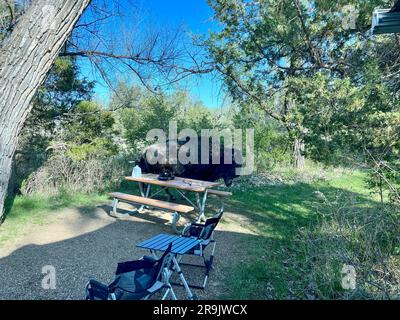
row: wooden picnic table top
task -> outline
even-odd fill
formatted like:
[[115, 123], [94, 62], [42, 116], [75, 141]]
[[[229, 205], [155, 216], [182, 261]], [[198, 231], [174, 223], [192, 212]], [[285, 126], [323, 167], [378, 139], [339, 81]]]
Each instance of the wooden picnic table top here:
[[174, 188], [188, 191], [197, 192], [205, 192], [205, 190], [214, 187], [219, 186], [223, 183], [219, 182], [212, 182], [192, 179], [177, 177], [172, 180], [163, 181], [158, 179], [158, 174], [142, 174], [141, 177], [136, 177], [128, 176], [124, 178], [129, 181], [134, 181], [149, 184], [158, 185], [163, 187]]

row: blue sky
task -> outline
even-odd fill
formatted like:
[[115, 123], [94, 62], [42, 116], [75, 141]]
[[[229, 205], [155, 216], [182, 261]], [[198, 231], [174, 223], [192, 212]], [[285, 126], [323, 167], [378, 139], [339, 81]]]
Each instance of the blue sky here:
[[[143, 18], [143, 24], [149, 24], [156, 23], [159, 27], [174, 28], [181, 26], [188, 32], [196, 34], [207, 35], [209, 30], [215, 31], [217, 27], [216, 23], [211, 20], [213, 12], [205, 0], [135, 0], [134, 2], [138, 7]], [[187, 81], [181, 84], [185, 89], [189, 91], [194, 100], [201, 100], [208, 108], [218, 108], [222, 107], [224, 96], [221, 81], [214, 76], [208, 75], [200, 77], [192, 77], [190, 81]], [[80, 59], [81, 69], [84, 76], [97, 81], [98, 83], [95, 88], [96, 98], [104, 103], [107, 103], [110, 95], [110, 91], [108, 87], [100, 77], [94, 76], [90, 71], [88, 63]], [[112, 23], [118, 23], [114, 21], [106, 27], [112, 29]], [[122, 21], [122, 23], [129, 24], [129, 21]], [[123, 4], [129, 6], [129, 1]]]

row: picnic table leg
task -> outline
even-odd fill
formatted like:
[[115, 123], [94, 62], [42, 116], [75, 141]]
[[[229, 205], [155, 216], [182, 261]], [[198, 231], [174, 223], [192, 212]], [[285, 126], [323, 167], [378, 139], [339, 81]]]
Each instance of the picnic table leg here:
[[112, 209], [111, 214], [115, 215], [117, 214], [117, 210], [118, 202], [119, 202], [117, 198], [114, 198], [112, 204]]
[[[151, 185], [149, 184], [145, 184], [141, 182], [139, 182], [139, 186], [140, 192], [142, 197], [148, 198], [150, 193]], [[148, 208], [144, 205], [141, 205], [138, 210], [138, 212], [141, 212], [145, 207]]]
[[200, 197], [199, 193], [196, 193], [196, 197], [197, 205], [199, 211], [198, 222], [204, 222], [206, 219], [204, 212], [205, 212], [205, 206], [207, 198], [207, 190], [205, 190], [202, 200]]
[[173, 232], [179, 234], [180, 234], [180, 233], [177, 228], [177, 222], [178, 222], [180, 218], [180, 214], [177, 212], [173, 212], [172, 227]]

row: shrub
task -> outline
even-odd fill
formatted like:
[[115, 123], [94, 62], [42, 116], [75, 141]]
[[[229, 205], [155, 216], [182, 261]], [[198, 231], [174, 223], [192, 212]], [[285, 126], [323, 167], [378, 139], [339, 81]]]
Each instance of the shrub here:
[[95, 191], [102, 191], [116, 186], [120, 183], [122, 178], [128, 173], [131, 166], [126, 158], [122, 156], [115, 156], [99, 158], [94, 157], [81, 161], [77, 161], [67, 155], [66, 151], [57, 151], [40, 169], [31, 174], [27, 180], [23, 183], [22, 194], [52, 194], [57, 193], [64, 189], [79, 192], [83, 192], [87, 193]]

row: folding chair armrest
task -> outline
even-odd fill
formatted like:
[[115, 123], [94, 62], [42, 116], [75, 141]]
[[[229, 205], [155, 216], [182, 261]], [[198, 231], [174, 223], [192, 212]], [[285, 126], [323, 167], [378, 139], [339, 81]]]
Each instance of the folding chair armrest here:
[[141, 259], [141, 260], [153, 262], [153, 263], [157, 261], [158, 260], [153, 257], [149, 256], [143, 256]]
[[164, 287], [164, 283], [160, 281], [156, 281], [153, 285], [153, 286], [145, 290], [147, 291], [152, 294], [153, 294], [158, 291]]
[[96, 280], [92, 279], [90, 279], [86, 285], [85, 287], [86, 297], [87, 300], [107, 300], [109, 297], [109, 287], [106, 285]]
[[191, 226], [204, 228], [206, 226], [204, 224], [198, 223], [192, 223]]
[[191, 223], [187, 224], [186, 224], [181, 233], [182, 236], [185, 236], [186, 234], [190, 229]]
[[197, 237], [200, 236], [200, 235], [203, 230], [205, 226], [203, 224], [197, 223], [191, 223], [187, 225], [186, 225], [183, 230], [181, 234], [183, 236], [193, 236]]
[[204, 225], [199, 223], [188, 223], [190, 224], [186, 224], [181, 233], [183, 235], [184, 235], [189, 231], [191, 227], [200, 227], [200, 228], [204, 227]]
[[152, 261], [147, 259], [145, 260], [141, 259], [143, 260], [130, 261], [126, 262], [118, 263], [117, 270], [115, 274], [117, 275], [122, 273], [139, 270], [142, 269], [148, 269], [153, 267], [156, 261], [157, 260]]

